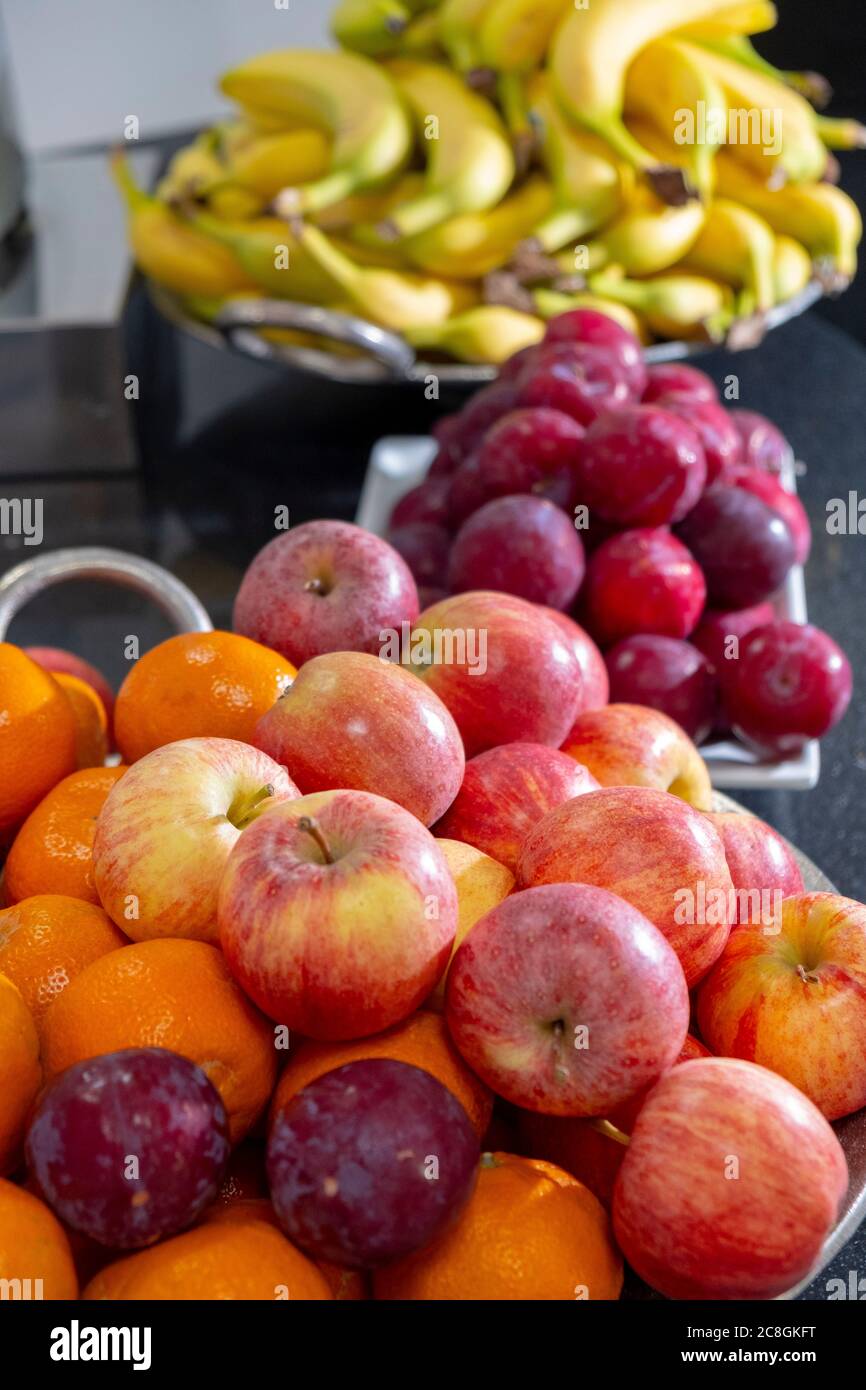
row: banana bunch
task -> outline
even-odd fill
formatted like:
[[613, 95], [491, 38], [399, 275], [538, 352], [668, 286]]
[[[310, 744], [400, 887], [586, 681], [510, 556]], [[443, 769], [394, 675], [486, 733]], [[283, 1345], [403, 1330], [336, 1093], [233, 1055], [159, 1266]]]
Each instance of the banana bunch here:
[[126, 205], [133, 254], [144, 273], [182, 298], [189, 312], [211, 319], [226, 300], [264, 295], [342, 309], [402, 334], [419, 350], [474, 363], [496, 363], [541, 337], [547, 317], [584, 303], [608, 313], [649, 343], [661, 337], [722, 342], [745, 322], [759, 333], [767, 310], [800, 294], [813, 279], [835, 293], [855, 275], [862, 226], [857, 207], [833, 182], [833, 150], [866, 147], [866, 127], [822, 113], [830, 88], [816, 73], [780, 70], [764, 59], [751, 40], [777, 23], [770, 0], [373, 0], [338, 0], [331, 19], [335, 50], [290, 50], [259, 55], [224, 73], [219, 86], [236, 111], [177, 152], [153, 196], [139, 189], [119, 156], [113, 168]]

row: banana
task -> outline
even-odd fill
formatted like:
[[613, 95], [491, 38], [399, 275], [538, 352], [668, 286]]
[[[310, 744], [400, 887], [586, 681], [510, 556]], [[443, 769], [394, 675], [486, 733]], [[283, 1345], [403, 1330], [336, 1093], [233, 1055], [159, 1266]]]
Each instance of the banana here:
[[715, 277], [734, 287], [749, 292], [756, 312], [763, 312], [772, 307], [776, 297], [774, 278], [775, 269], [776, 241], [770, 226], [760, 215], [730, 200], [719, 198], [708, 206], [703, 227], [691, 248], [682, 260], [682, 268]]
[[270, 202], [284, 187], [302, 184], [324, 177], [330, 166], [330, 143], [320, 129], [308, 128], [236, 139], [226, 149], [222, 179], [215, 182], [217, 187], [222, 182], [237, 186], [257, 195], [265, 202]]
[[175, 292], [197, 294], [208, 297], [221, 297], [233, 291], [254, 290], [253, 283], [230, 250], [187, 224], [172, 209], [139, 188], [123, 155], [119, 152], [111, 160], [112, 171], [126, 206], [130, 241], [136, 265], [151, 279]]
[[211, 132], [205, 132], [196, 138], [194, 142], [176, 152], [156, 190], [157, 197], [167, 202], [176, 203], [201, 196], [204, 190], [224, 176], [224, 169], [215, 147], [215, 140]]
[[[630, 131], [643, 147], [650, 151], [659, 162], [666, 165], [681, 167], [691, 179], [695, 160], [692, 148], [686, 144], [675, 144], [673, 137], [673, 129], [662, 130], [643, 117], [629, 116], [627, 125]], [[714, 150], [712, 159], [707, 159], [702, 167], [701, 177], [705, 179], [705, 187], [697, 189], [701, 197], [706, 199], [712, 196], [715, 186], [715, 156], [719, 151]]]
[[676, 207], [667, 206], [646, 186], [639, 186], [621, 214], [587, 245], [588, 270], [601, 269], [610, 264], [618, 264], [627, 275], [642, 276], [656, 273], [671, 267], [687, 254], [702, 231], [706, 214], [705, 205], [695, 199]]
[[392, 52], [409, 23], [411, 17], [409, 9], [398, 0], [341, 0], [332, 13], [330, 23], [331, 33], [340, 45], [367, 56], [380, 56]]
[[828, 104], [832, 96], [832, 87], [825, 77], [813, 71], [787, 71], [776, 68], [757, 51], [747, 35], [759, 31], [752, 28], [745, 32], [731, 33], [703, 33], [699, 30], [694, 36], [696, 41], [769, 77], [790, 87], [817, 108], [822, 109]]
[[474, 303], [477, 295], [467, 286], [449, 283], [442, 280], [358, 265], [317, 228], [309, 224], [300, 224], [296, 235], [301, 246], [317, 264], [322, 272], [338, 285], [344, 297], [349, 300], [370, 319], [396, 331], [404, 331], [414, 326], [440, 324]]
[[734, 200], [759, 213], [777, 233], [791, 236], [804, 245], [810, 254], [817, 274], [829, 290], [843, 289], [856, 272], [858, 247], [862, 234], [862, 220], [857, 206], [841, 189], [826, 183], [791, 185], [775, 190], [769, 189], [746, 168], [723, 151], [717, 159], [717, 188], [720, 195]]
[[539, 288], [531, 292], [538, 314], [545, 320], [577, 308], [592, 308], [608, 315], [645, 344], [650, 338], [645, 325], [637, 313], [626, 305], [589, 293], [566, 294], [549, 288]]
[[386, 219], [391, 209], [399, 203], [418, 196], [424, 187], [424, 177], [421, 172], [412, 170], [403, 174], [395, 181], [383, 189], [354, 195], [323, 210], [310, 219], [326, 233], [345, 232], [363, 244], [381, 248], [383, 244], [381, 238], [375, 231], [375, 225]]
[[774, 28], [779, 17], [776, 6], [768, 0], [744, 0], [744, 3], [735, 3], [691, 24], [675, 29], [676, 33], [703, 41], [708, 39], [726, 41], [731, 38], [756, 34]]
[[412, 113], [423, 145], [428, 144], [426, 189], [420, 196], [394, 208], [388, 218], [387, 234], [394, 238], [415, 235], [460, 213], [483, 211], [496, 205], [511, 186], [515, 171], [514, 157], [504, 127], [491, 105], [482, 97], [468, 89], [459, 77], [444, 67], [401, 58], [388, 65], [388, 72]]
[[527, 73], [543, 63], [552, 37], [559, 23], [572, 4], [574, 0], [497, 0], [483, 12], [478, 32], [478, 54], [481, 65], [502, 73]]
[[633, 138], [622, 118], [626, 71], [641, 49], [670, 30], [702, 20], [721, 11], [718, 0], [597, 0], [587, 7], [570, 9], [552, 39], [549, 61], [555, 93], [573, 119], [606, 139], [621, 157], [655, 181], [657, 191], [668, 201], [682, 201], [690, 192], [681, 170], [659, 170], [653, 155]]
[[708, 197], [712, 184], [712, 163], [719, 145], [724, 143], [727, 111], [724, 92], [703, 62], [701, 51], [674, 38], [666, 37], [649, 45], [637, 55], [627, 72], [625, 86], [625, 114], [628, 119], [648, 120], [663, 131], [672, 133], [674, 140], [684, 152], [692, 182], [702, 197]]
[[604, 224], [618, 211], [622, 203], [626, 185], [631, 186], [630, 171], [616, 163], [608, 146], [590, 133], [575, 127], [567, 120], [551, 93], [547, 74], [535, 74], [528, 88], [531, 115], [539, 130], [542, 160], [552, 181], [555, 193], [555, 205], [533, 229], [532, 238], [542, 250], [553, 252]]
[[730, 289], [711, 279], [685, 273], [667, 274], [651, 279], [638, 281], [620, 277], [611, 269], [589, 278], [589, 287], [592, 293], [624, 303], [643, 314], [652, 331], [660, 336], [673, 339], [682, 338], [710, 341], [721, 341], [734, 316], [734, 298]]
[[386, 72], [360, 55], [341, 52], [294, 50], [263, 54], [224, 75], [220, 85], [225, 94], [239, 103], [324, 130], [332, 139], [331, 166], [322, 178], [283, 190], [276, 201], [280, 216], [314, 211], [384, 181], [398, 173], [411, 152], [412, 136], [408, 117]]
[[458, 73], [467, 74], [481, 66], [479, 53], [478, 32], [485, 15], [495, 4], [495, 0], [444, 0], [438, 12], [438, 30], [439, 40], [451, 63]]
[[432, 274], [459, 279], [479, 279], [507, 263], [520, 242], [528, 236], [553, 205], [554, 195], [551, 185], [543, 176], [535, 174], [494, 208], [486, 212], [462, 214], [399, 244], [402, 254], [416, 266]]
[[445, 353], [465, 362], [498, 365], [522, 349], [540, 342], [544, 335], [544, 324], [538, 317], [503, 306], [483, 305], [434, 325], [427, 324], [407, 329], [405, 335], [410, 344], [419, 349]]
[[823, 144], [829, 149], [851, 150], [866, 148], [866, 126], [853, 119], [837, 118], [815, 115], [814, 122], [816, 131]]
[[[820, 179], [827, 163], [826, 151], [816, 131], [813, 111], [805, 100], [786, 86], [716, 51], [683, 42], [683, 47], [690, 51], [706, 73], [716, 81], [723, 92], [727, 118], [726, 142], [741, 160], [767, 182], [777, 185], [785, 181], [804, 182]], [[765, 129], [765, 118], [772, 123]]]
[[774, 290], [776, 303], [784, 303], [801, 293], [812, 280], [813, 273], [811, 257], [803, 245], [792, 237], [782, 234], [775, 237], [774, 268]]
[[264, 217], [237, 224], [228, 223], [204, 213], [196, 213], [190, 218], [192, 227], [232, 253], [250, 281], [271, 296], [311, 303], [330, 303], [339, 295], [339, 285], [299, 244], [288, 224], [276, 218]]

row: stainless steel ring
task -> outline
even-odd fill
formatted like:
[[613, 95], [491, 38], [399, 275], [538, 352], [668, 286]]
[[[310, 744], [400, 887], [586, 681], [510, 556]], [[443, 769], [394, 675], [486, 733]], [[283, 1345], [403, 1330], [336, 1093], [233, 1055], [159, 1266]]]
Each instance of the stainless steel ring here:
[[[287, 301], [251, 298], [233, 300], [223, 306], [213, 323], [233, 346], [253, 355], [263, 355], [263, 340], [257, 336], [260, 330], [268, 328], [299, 330], [327, 340], [357, 348], [385, 368], [394, 377], [407, 378], [415, 363], [415, 352], [399, 335], [356, 316], [317, 306]], [[293, 348], [295, 354], [316, 353], [317, 349]]]
[[188, 587], [162, 567], [134, 554], [103, 547], [81, 547], [63, 549], [21, 562], [0, 578], [0, 640], [4, 639], [13, 617], [31, 599], [53, 585], [69, 580], [86, 579], [110, 582], [134, 590], [152, 601], [181, 632], [204, 632], [214, 630], [207, 611]]

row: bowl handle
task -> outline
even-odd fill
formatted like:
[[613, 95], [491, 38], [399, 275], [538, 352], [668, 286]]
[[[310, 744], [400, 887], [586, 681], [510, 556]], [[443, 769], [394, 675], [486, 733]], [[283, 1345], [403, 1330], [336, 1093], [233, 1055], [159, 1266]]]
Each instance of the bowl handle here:
[[297, 330], [358, 349], [381, 365], [394, 377], [405, 378], [409, 376], [416, 360], [415, 352], [407, 342], [397, 334], [361, 318], [335, 310], [297, 302], [252, 298], [229, 300], [216, 316], [213, 323], [231, 345], [245, 352], [264, 356], [264, 344], [255, 331], [269, 328]]
[[0, 640], [4, 639], [12, 618], [29, 600], [55, 584], [76, 579], [104, 580], [137, 591], [153, 601], [177, 628], [179, 632], [212, 632], [212, 624], [206, 610], [188, 587], [162, 567], [134, 554], [102, 547], [81, 547], [58, 550], [18, 564], [0, 578]]

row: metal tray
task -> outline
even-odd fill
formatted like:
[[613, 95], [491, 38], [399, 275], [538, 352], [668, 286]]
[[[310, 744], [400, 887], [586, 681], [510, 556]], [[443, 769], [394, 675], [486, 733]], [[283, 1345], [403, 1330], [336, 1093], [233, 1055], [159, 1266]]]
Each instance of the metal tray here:
[[[473, 389], [496, 378], [496, 366], [420, 360], [401, 336], [365, 320], [330, 309], [263, 297], [239, 298], [227, 303], [212, 324], [193, 318], [175, 295], [149, 281], [150, 294], [159, 311], [179, 328], [218, 349], [228, 349], [245, 356], [295, 368], [347, 384], [394, 385], [423, 382], [432, 374], [445, 386]], [[266, 328], [304, 330], [351, 348], [361, 355], [347, 356], [318, 349], [272, 342], [261, 335]], [[764, 331], [770, 331], [805, 312], [824, 295], [823, 287], [814, 280], [798, 296], [771, 309], [764, 317]], [[655, 343], [644, 350], [649, 364], [690, 358], [725, 345], [716, 343], [673, 341]], [[728, 344], [732, 351], [757, 346], [763, 334], [747, 341]]]
[[[423, 479], [436, 452], [436, 442], [429, 437], [391, 436], [382, 439], [374, 446], [365, 478], [356, 517], [357, 524], [381, 536], [386, 534], [389, 515], [397, 500]], [[730, 790], [774, 789], [807, 790], [816, 786], [820, 775], [820, 751], [818, 741], [809, 741], [797, 757], [777, 762], [764, 761], [738, 741], [732, 739], [704, 744], [700, 749], [708, 765], [714, 788]], [[799, 623], [808, 621], [803, 567], [795, 566], [790, 572], [783, 587], [773, 600], [778, 617]], [[796, 470], [792, 456], [782, 471], [782, 482], [792, 491], [796, 492]]]

